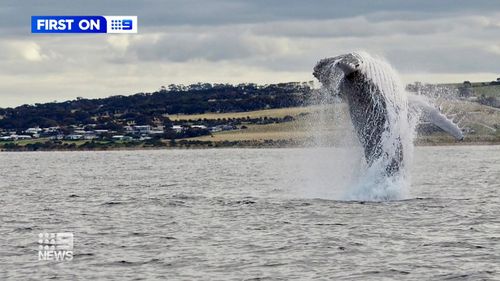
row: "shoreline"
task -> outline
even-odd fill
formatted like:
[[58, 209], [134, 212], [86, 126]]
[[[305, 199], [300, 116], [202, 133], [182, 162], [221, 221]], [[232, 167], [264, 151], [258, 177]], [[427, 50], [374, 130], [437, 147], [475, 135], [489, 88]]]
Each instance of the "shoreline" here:
[[[206, 149], [224, 149], [229, 148], [252, 149], [286, 148], [308, 148], [315, 147], [295, 141], [277, 141], [267, 140], [265, 141], [234, 141], [212, 142], [193, 141], [177, 142], [180, 144], [173, 146], [167, 144], [160, 146], [142, 146], [139, 144], [135, 146], [104, 146], [92, 148], [86, 147], [65, 147], [49, 148], [20, 146], [15, 148], [0, 148], [0, 152], [33, 152], [37, 151], [42, 152], [64, 151], [73, 152], [80, 151], [84, 152], [101, 151], [127, 151], [150, 150], [183, 150]], [[453, 141], [449, 142], [439, 141], [421, 141], [418, 140], [413, 143], [415, 147], [449, 146], [489, 146], [500, 145], [500, 141], [496, 140], [492, 141]]]

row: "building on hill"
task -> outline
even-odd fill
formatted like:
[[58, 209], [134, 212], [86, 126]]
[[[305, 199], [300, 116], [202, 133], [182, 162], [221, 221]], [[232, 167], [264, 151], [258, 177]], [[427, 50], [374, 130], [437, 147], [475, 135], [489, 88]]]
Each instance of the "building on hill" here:
[[33, 138], [29, 135], [20, 135], [12, 134], [12, 135], [0, 137], [0, 140], [5, 141], [9, 141], [24, 140], [31, 139]]
[[42, 130], [42, 129], [38, 127], [33, 127], [35, 128], [29, 128], [23, 132], [27, 133], [25, 134], [38, 134], [43, 131]]
[[172, 130], [173, 130], [178, 133], [182, 132], [184, 130], [183, 126], [179, 125], [174, 125], [172, 126]]
[[85, 137], [83, 135], [79, 134], [72, 134], [65, 136], [65, 139], [68, 140], [81, 140]]

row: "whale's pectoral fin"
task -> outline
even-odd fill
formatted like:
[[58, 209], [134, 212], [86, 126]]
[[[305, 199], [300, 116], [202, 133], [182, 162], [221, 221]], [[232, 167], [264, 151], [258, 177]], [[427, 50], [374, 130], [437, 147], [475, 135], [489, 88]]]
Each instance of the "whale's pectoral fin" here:
[[436, 108], [428, 103], [423, 97], [415, 95], [408, 95], [409, 106], [418, 109], [416, 110], [421, 110], [424, 120], [432, 123], [459, 140], [463, 140], [464, 136], [463, 133], [459, 127]]

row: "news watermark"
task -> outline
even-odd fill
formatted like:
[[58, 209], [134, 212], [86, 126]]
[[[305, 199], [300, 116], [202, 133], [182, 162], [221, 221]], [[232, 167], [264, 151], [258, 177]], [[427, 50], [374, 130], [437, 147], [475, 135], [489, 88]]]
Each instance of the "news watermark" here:
[[49, 34], [56, 33], [138, 33], [138, 20], [137, 16], [31, 16], [31, 33], [38, 33]]
[[38, 233], [38, 261], [71, 261], [73, 258], [73, 244], [74, 240], [73, 233], [67, 232], [63, 233]]

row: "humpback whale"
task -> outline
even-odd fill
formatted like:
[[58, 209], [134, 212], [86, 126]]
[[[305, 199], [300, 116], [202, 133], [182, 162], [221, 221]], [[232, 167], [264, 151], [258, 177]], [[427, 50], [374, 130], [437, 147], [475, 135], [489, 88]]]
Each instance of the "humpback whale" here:
[[[324, 59], [318, 62], [314, 69], [313, 75], [322, 83], [323, 87], [332, 92], [338, 92], [341, 98], [347, 102], [351, 119], [357, 136], [363, 148], [366, 161], [369, 167], [375, 164], [382, 165], [386, 175], [391, 176], [399, 174], [404, 164], [404, 159], [409, 152], [406, 146], [413, 141], [412, 133], [407, 132], [411, 129], [411, 112], [418, 112], [428, 120], [459, 140], [463, 139], [463, 134], [459, 127], [427, 102], [423, 97], [408, 94], [402, 86], [396, 73], [388, 64], [381, 60], [376, 59], [364, 53], [349, 53], [342, 55]], [[339, 82], [339, 72], [341, 77]]]

